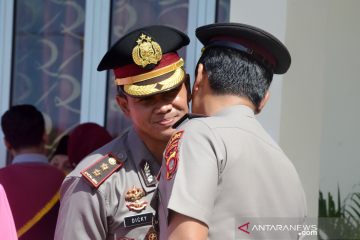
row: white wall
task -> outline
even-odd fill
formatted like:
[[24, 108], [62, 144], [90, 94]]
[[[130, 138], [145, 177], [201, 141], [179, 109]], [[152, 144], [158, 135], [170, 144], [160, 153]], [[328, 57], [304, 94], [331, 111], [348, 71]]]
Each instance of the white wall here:
[[331, 0], [327, 4], [328, 14], [326, 40], [325, 76], [323, 100], [323, 119], [321, 139], [320, 190], [324, 193], [331, 192], [337, 201], [337, 185], [339, 185], [342, 201], [352, 190], [353, 185], [360, 182], [360, 98], [359, 94], [360, 84], [360, 75], [359, 71], [360, 63], [360, 30], [359, 26], [360, 20], [360, 1], [356, 0], [345, 0], [341, 1]]
[[[250, 1], [246, 0], [232, 0], [230, 6], [230, 22], [237, 22], [252, 25], [263, 29], [269, 32], [279, 39], [283, 43], [285, 42], [286, 20], [286, 12], [287, 0], [274, 0], [270, 1], [264, 0], [254, 0]], [[270, 94], [271, 96], [267, 104], [262, 113], [256, 116], [256, 117], [261, 123], [267, 132], [279, 143], [280, 129], [281, 101], [282, 82], [283, 76], [281, 75], [274, 75], [273, 83], [270, 88]]]
[[342, 201], [352, 190], [353, 185], [360, 182], [360, 163], [359, 159], [360, 153], [360, 113], [359, 108], [360, 100], [358, 92], [360, 82], [358, 70], [360, 65], [360, 30], [358, 26], [360, 19], [360, 2], [355, 0], [338, 1], [334, 0], [324, 0], [318, 1], [304, 0], [302, 1], [288, 1], [286, 40], [285, 42], [293, 57], [293, 63], [289, 73], [284, 76], [282, 96], [282, 105], [280, 145], [294, 163], [302, 180], [307, 196], [309, 215], [316, 216], [317, 210], [319, 185], [326, 198], [329, 191], [337, 203], [337, 184], [339, 184]]
[[248, 1], [244, 0], [231, 0], [231, 6], [230, 21], [254, 25], [270, 32], [286, 45], [292, 57], [292, 64], [288, 72], [284, 75], [275, 77], [270, 89], [271, 97], [263, 112], [257, 118], [272, 137], [276, 140], [295, 166], [302, 182], [307, 199], [308, 211], [308, 216], [314, 217], [318, 216], [318, 201], [319, 171], [321, 151], [322, 101], [318, 96], [322, 96], [324, 85], [324, 72], [325, 50], [323, 43], [325, 39], [327, 15], [326, 1], [297, 1], [275, 0], [271, 1], [263, 0]]
[[288, 1], [286, 39], [285, 44], [288, 48], [292, 56], [292, 65], [288, 73], [284, 75], [282, 94], [282, 106], [280, 140], [280, 145], [284, 151], [293, 162], [300, 176], [306, 195], [308, 210], [308, 216], [313, 217], [318, 217], [319, 176], [321, 152], [321, 138], [323, 103], [322, 97], [324, 92], [326, 48], [324, 44], [326, 42], [327, 8], [327, 0], [320, 0], [316, 1], [306, 0], [301, 1]]

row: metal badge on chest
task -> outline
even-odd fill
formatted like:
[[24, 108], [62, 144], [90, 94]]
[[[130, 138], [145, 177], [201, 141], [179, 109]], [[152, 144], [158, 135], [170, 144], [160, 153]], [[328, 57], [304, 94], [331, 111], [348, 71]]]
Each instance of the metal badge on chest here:
[[142, 188], [136, 188], [134, 185], [133, 188], [127, 191], [127, 195], [126, 195], [124, 200], [132, 202], [127, 205], [126, 205], [129, 209], [130, 210], [136, 211], [140, 211], [146, 208], [148, 202], [144, 201], [140, 201], [140, 200], [144, 195], [145, 197], [145, 192], [140, 189]]

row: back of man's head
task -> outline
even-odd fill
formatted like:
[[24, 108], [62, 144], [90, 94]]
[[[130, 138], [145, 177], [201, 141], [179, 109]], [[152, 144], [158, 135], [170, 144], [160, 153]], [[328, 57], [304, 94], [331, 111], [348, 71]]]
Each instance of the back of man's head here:
[[253, 104], [256, 109], [264, 97], [270, 86], [273, 74], [255, 60], [252, 59], [236, 51], [226, 48], [207, 48], [204, 52], [198, 62], [195, 73], [197, 76], [197, 68], [200, 63], [203, 65], [209, 81], [209, 85], [214, 95], [234, 95], [249, 99]]
[[12, 148], [16, 151], [26, 148], [39, 146], [42, 142], [43, 136], [45, 129], [45, 124], [44, 119], [41, 113], [34, 107], [30, 105], [20, 105], [11, 107], [1, 118], [1, 123], [2, 131], [4, 132], [5, 138]]

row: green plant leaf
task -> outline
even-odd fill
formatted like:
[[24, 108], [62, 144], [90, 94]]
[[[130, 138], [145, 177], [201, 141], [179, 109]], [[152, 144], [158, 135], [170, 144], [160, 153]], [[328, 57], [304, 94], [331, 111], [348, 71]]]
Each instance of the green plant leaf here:
[[358, 218], [359, 219], [360, 219], [360, 215], [359, 211], [356, 210], [353, 206], [349, 206], [352, 210], [353, 208], [353, 210], [356, 214]]

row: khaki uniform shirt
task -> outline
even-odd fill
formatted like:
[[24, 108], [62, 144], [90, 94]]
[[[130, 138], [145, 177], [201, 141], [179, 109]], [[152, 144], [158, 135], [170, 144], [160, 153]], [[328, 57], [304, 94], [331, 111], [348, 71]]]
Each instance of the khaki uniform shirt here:
[[[294, 166], [277, 144], [266, 132], [255, 118], [252, 109], [243, 105], [236, 105], [221, 110], [211, 117], [197, 118], [185, 121], [177, 129], [175, 140], [171, 139], [165, 151], [158, 188], [159, 194], [159, 210], [160, 240], [167, 240], [168, 213], [169, 209], [201, 221], [209, 227], [208, 238], [212, 240], [225, 239], [235, 239], [235, 231], [239, 231], [235, 223], [235, 217], [292, 217], [301, 219], [298, 223], [302, 224], [306, 215], [306, 204], [305, 195], [299, 178]], [[182, 135], [178, 138], [181, 131]]]
[[[147, 239], [147, 233], [153, 229], [151, 221], [152, 216], [141, 216], [145, 213], [155, 213], [148, 202], [144, 210], [137, 211], [131, 210], [126, 206], [133, 202], [125, 201], [125, 197], [130, 189], [134, 186], [141, 189], [146, 194], [139, 200], [149, 202], [151, 199], [157, 184], [156, 176], [160, 168], [154, 158], [133, 128], [129, 132], [114, 140], [91, 154], [81, 161], [74, 171], [69, 174], [64, 181], [61, 188], [60, 197], [61, 205], [59, 213], [55, 237], [56, 240], [62, 239], [73, 240], [79, 239], [83, 240], [87, 239], [96, 240], [134, 239], [139, 240]], [[91, 182], [80, 173], [110, 152], [124, 164], [115, 171], [97, 187], [94, 187]], [[134, 223], [143, 223], [142, 225], [128, 226], [124, 226], [124, 218], [129, 217], [130, 225]], [[144, 159], [149, 165], [147, 171], [140, 170]], [[155, 184], [147, 186], [145, 178], [150, 178], [150, 180], [154, 180]]]

